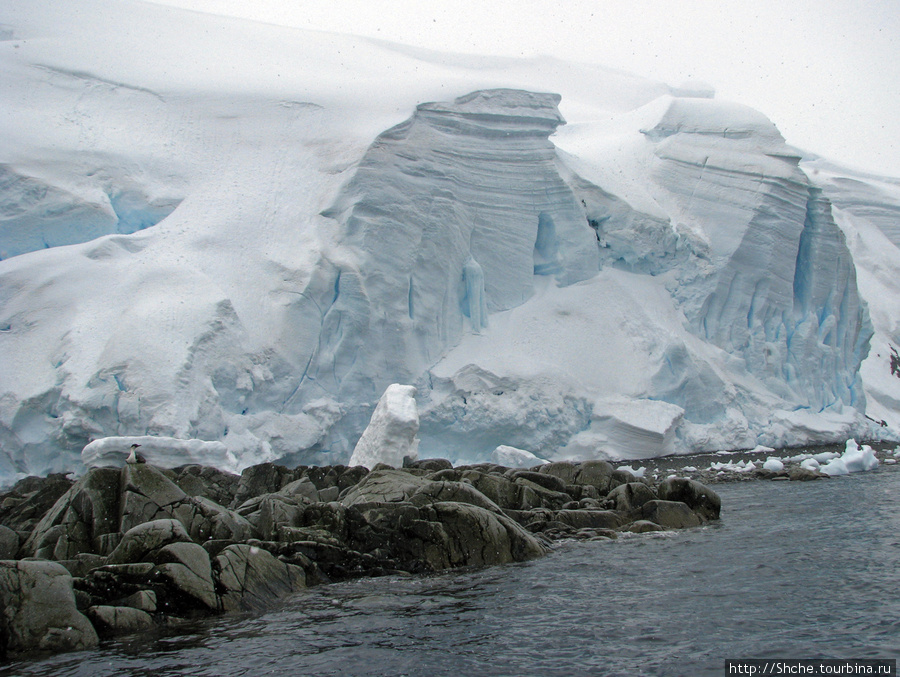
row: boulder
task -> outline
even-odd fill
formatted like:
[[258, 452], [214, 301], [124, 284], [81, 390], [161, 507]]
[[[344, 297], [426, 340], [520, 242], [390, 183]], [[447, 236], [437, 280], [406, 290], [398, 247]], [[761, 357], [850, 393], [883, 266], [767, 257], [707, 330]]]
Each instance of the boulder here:
[[26, 477], [15, 484], [7, 493], [0, 496], [0, 523], [17, 532], [31, 533], [43, 517], [54, 505], [73, 485], [73, 481], [62, 474], [52, 474], [45, 477]]
[[811, 481], [820, 479], [825, 476], [821, 473], [811, 469], [800, 467], [793, 467], [788, 472], [788, 476], [791, 481]]
[[527, 471], [514, 471], [509, 475], [514, 481], [518, 479], [525, 479], [546, 489], [556, 492], [565, 493], [567, 484], [564, 480], [552, 474]]
[[150, 521], [134, 527], [125, 533], [120, 543], [109, 556], [108, 564], [117, 564], [146, 561], [150, 553], [171, 543], [184, 542], [192, 542], [181, 521], [169, 518]]
[[420, 489], [431, 484], [430, 480], [410, 474], [401, 470], [385, 469], [371, 472], [341, 498], [341, 503], [346, 506], [352, 505], [356, 503], [375, 502], [381, 503], [406, 501]]
[[554, 520], [578, 529], [616, 529], [626, 522], [625, 518], [617, 512], [608, 510], [560, 510], [555, 515]]
[[719, 519], [721, 507], [721, 499], [715, 491], [696, 481], [685, 478], [668, 478], [660, 484], [657, 490], [660, 499], [668, 501], [678, 501], [686, 504], [704, 520], [714, 520]]
[[695, 512], [686, 504], [681, 502], [662, 500], [649, 500], [641, 506], [641, 517], [661, 526], [676, 529], [692, 527], [700, 525], [701, 521]]
[[55, 562], [26, 560], [14, 561], [0, 561], [0, 631], [0, 653], [19, 653], [37, 650], [56, 651], [78, 650], [93, 647], [98, 644], [98, 636], [90, 621], [77, 610], [71, 577], [64, 567]]
[[145, 611], [135, 608], [120, 606], [97, 605], [88, 608], [87, 615], [100, 636], [107, 637], [126, 634], [133, 634], [152, 629], [155, 625], [151, 616]]
[[270, 493], [276, 492], [296, 478], [293, 471], [285, 467], [271, 463], [265, 463], [245, 468], [241, 473], [231, 506], [236, 507], [241, 505], [251, 498]]
[[618, 486], [611, 490], [607, 495], [607, 501], [611, 502], [615, 510], [626, 512], [630, 512], [641, 507], [646, 501], [657, 499], [658, 497], [651, 488], [644, 484], [639, 482], [630, 482]]
[[237, 544], [226, 547], [215, 559], [218, 583], [222, 591], [221, 599], [223, 611], [257, 611], [265, 609], [282, 597], [306, 588], [305, 575], [302, 568], [281, 562], [268, 552], [260, 548], [244, 544]]
[[645, 533], [662, 531], [666, 531], [665, 527], [648, 520], [638, 520], [623, 527], [622, 530], [634, 533]]
[[212, 467], [193, 464], [174, 469], [176, 476], [173, 482], [189, 496], [206, 498], [220, 505], [226, 506], [230, 505], [237, 491], [241, 477]]
[[0, 525], [0, 560], [15, 559], [19, 549], [19, 537], [17, 533], [4, 525]]
[[164, 546], [152, 554], [152, 560], [158, 565], [151, 574], [151, 580], [157, 585], [162, 584], [167, 592], [159, 602], [160, 610], [177, 615], [184, 615], [185, 609], [190, 610], [198, 606], [213, 611], [217, 610], [218, 602], [214, 586], [209, 555], [203, 547], [195, 543], [187, 542], [175, 542]]
[[90, 470], [61, 496], [39, 521], [23, 547], [25, 553], [41, 558], [58, 560], [71, 559], [80, 553], [109, 554], [101, 550], [108, 541], [102, 536], [119, 531], [119, 469], [98, 468]]
[[500, 507], [471, 485], [461, 482], [448, 482], [431, 482], [417, 490], [410, 498], [410, 502], [417, 506], [438, 502], [454, 502], [474, 505], [496, 513], [501, 513]]

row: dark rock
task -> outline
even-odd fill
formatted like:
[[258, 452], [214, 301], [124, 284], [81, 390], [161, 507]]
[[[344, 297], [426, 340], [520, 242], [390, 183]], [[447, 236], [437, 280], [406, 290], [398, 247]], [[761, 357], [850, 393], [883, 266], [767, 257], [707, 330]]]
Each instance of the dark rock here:
[[153, 559], [158, 565], [151, 574], [151, 580], [157, 585], [162, 584], [167, 592], [160, 601], [159, 608], [176, 615], [184, 615], [184, 610], [199, 607], [214, 611], [219, 607], [214, 586], [209, 555], [199, 544], [187, 542], [176, 542], [164, 546], [153, 554]]
[[420, 489], [429, 485], [432, 481], [395, 469], [389, 468], [374, 470], [342, 497], [341, 502], [345, 507], [356, 503], [375, 502], [384, 503], [406, 501]]
[[[308, 477], [301, 477], [300, 479], [294, 480], [283, 486], [277, 493], [283, 495], [296, 498], [301, 498], [308, 502], [318, 502], [321, 500], [319, 491]], [[332, 486], [322, 490], [331, 489], [336, 496], [339, 492], [337, 486]]]
[[636, 482], [630, 482], [628, 483], [619, 485], [610, 491], [607, 496], [607, 501], [612, 501], [614, 505], [614, 509], [619, 511], [628, 512], [640, 508], [646, 501], [657, 499], [658, 497], [651, 488], [642, 483]]
[[237, 492], [240, 480], [240, 476], [225, 472], [212, 467], [193, 464], [174, 469], [176, 475], [174, 481], [188, 496], [206, 498], [222, 506], [227, 506], [231, 504]]
[[160, 519], [137, 525], [124, 534], [123, 539], [117, 547], [109, 556], [108, 564], [117, 564], [147, 561], [148, 554], [171, 543], [191, 541], [190, 537], [180, 521], [172, 519]]
[[410, 497], [410, 501], [413, 505], [420, 506], [438, 502], [454, 502], [475, 505], [493, 512], [502, 512], [497, 504], [492, 501], [474, 487], [466, 483], [445, 481], [447, 482], [431, 482], [427, 485], [420, 488]]
[[121, 606], [125, 606], [144, 611], [148, 613], [152, 613], [156, 612], [158, 607], [157, 602], [157, 596], [155, 591], [151, 590], [140, 590], [121, 600]]
[[264, 549], [244, 544], [237, 544], [225, 548], [216, 558], [217, 579], [222, 591], [221, 599], [223, 611], [256, 611], [263, 610], [282, 597], [305, 588], [305, 575], [303, 569], [297, 566], [283, 563]]
[[19, 537], [17, 533], [4, 525], [0, 525], [0, 560], [15, 559], [19, 549]]
[[613, 470], [609, 478], [609, 491], [611, 491], [618, 486], [638, 481], [638, 479], [630, 472], [622, 470]]
[[598, 493], [598, 498], [606, 495], [611, 487], [611, 479], [615, 471], [611, 464], [602, 460], [590, 460], [578, 464], [578, 472], [573, 483], [578, 485], [594, 487]]
[[811, 481], [820, 479], [825, 476], [821, 473], [805, 468], [797, 466], [790, 469], [788, 473], [789, 480], [794, 481]]
[[99, 635], [103, 637], [108, 637], [127, 634], [133, 634], [152, 629], [155, 625], [151, 616], [145, 611], [136, 608], [100, 605], [90, 607], [87, 611], [87, 616], [93, 624]]
[[595, 510], [561, 510], [556, 513], [555, 520], [578, 529], [590, 528], [591, 529], [615, 529], [621, 526], [626, 521], [624, 517], [618, 513], [613, 511]]
[[686, 504], [681, 502], [661, 500], [652, 500], [642, 504], [640, 513], [642, 518], [665, 527], [676, 529], [698, 526], [701, 522], [696, 513]]
[[[572, 500], [571, 496], [565, 493], [548, 489], [523, 477], [519, 477], [513, 482], [517, 485], [529, 489], [538, 497], [540, 506], [546, 507], [552, 509], [559, 509], [568, 502]], [[525, 509], [539, 506], [526, 505], [524, 502], [520, 507]]]
[[549, 490], [561, 493], [566, 493], [566, 487], [568, 483], [562, 479], [551, 474], [545, 473], [525, 471], [514, 471], [511, 476], [514, 481], [519, 478], [525, 479]]
[[0, 631], [0, 654], [17, 653], [39, 650], [44, 651], [63, 651], [84, 649], [97, 646], [98, 636], [88, 619], [77, 610], [71, 577], [64, 567], [55, 562], [27, 560], [13, 561], [0, 561]]
[[580, 464], [569, 462], [552, 462], [543, 465], [538, 469], [538, 473], [547, 475], [559, 478], [563, 482], [563, 486], [570, 484], [576, 484], [575, 479], [580, 469]]
[[74, 483], [62, 474], [52, 474], [46, 477], [27, 477], [16, 483], [7, 493], [0, 496], [0, 523], [17, 532], [31, 533], [43, 517]]
[[237, 507], [252, 498], [264, 494], [277, 492], [285, 485], [297, 478], [292, 471], [285, 467], [271, 463], [263, 463], [244, 469], [241, 474], [231, 507]]
[[103, 543], [102, 536], [119, 531], [119, 470], [112, 468], [95, 468], [90, 470], [61, 496], [40, 520], [22, 549], [24, 553], [41, 558], [58, 560], [71, 559], [79, 553], [109, 554], [100, 550]]
[[679, 501], [686, 504], [704, 520], [714, 520], [719, 519], [721, 507], [721, 500], [716, 492], [702, 484], [693, 480], [684, 478], [668, 478], [660, 484], [657, 490], [660, 499], [670, 501]]
[[666, 528], [654, 522], [647, 520], [638, 520], [623, 527], [621, 530], [636, 533], [644, 533], [662, 531], [666, 531]]
[[337, 485], [340, 492], [358, 484], [370, 471], [364, 466], [354, 466], [346, 469], [339, 476]]
[[443, 470], [452, 469], [453, 467], [452, 463], [447, 459], [435, 458], [430, 459], [424, 459], [415, 461], [408, 467], [422, 469], [431, 472], [435, 472]]

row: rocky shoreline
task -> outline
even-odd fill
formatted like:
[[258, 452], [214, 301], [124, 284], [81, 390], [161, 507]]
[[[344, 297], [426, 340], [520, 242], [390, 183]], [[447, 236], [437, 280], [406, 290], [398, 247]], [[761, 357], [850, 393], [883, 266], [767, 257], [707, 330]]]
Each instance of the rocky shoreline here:
[[607, 462], [552, 463], [525, 470], [489, 464], [455, 467], [443, 459], [412, 462], [408, 467], [286, 467], [270, 464], [249, 467], [239, 476], [195, 464], [171, 470], [139, 463], [116, 468], [93, 468], [75, 482], [62, 475], [24, 479], [0, 497], [0, 657], [7, 659], [35, 652], [78, 650], [95, 646], [101, 638], [144, 631], [190, 619], [237, 611], [258, 611], [308, 586], [367, 576], [423, 574], [457, 567], [501, 564], [541, 557], [561, 539], [612, 539], [621, 531], [644, 532], [693, 527], [719, 518], [720, 500], [715, 491], [687, 477], [669, 477], [657, 484], [615, 468]]

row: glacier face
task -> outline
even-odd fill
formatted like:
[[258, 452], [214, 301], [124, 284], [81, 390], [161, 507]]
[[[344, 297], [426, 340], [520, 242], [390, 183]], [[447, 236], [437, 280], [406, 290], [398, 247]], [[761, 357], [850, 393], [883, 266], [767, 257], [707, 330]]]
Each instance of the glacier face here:
[[[239, 97], [152, 90], [135, 78], [72, 76], [57, 68], [32, 90], [47, 111], [78, 106], [77, 128], [52, 128], [54, 152], [16, 148], [2, 182], [0, 243], [16, 255], [0, 263], [0, 476], [78, 468], [81, 448], [98, 437], [149, 435], [211, 441], [237, 467], [279, 458], [296, 463], [346, 463], [386, 386], [400, 381], [418, 389], [420, 455], [482, 462], [504, 444], [549, 458], [637, 457], [697, 450], [822, 441], [871, 432], [862, 412], [900, 426], [900, 380], [889, 370], [900, 339], [891, 298], [896, 298], [896, 185], [805, 165], [763, 114], [696, 92], [608, 77], [587, 95], [582, 70], [567, 80], [578, 121], [564, 126], [559, 95], [500, 87], [497, 81], [536, 80], [567, 71], [560, 64], [514, 65], [492, 76], [390, 53], [415, 83], [392, 98], [374, 86], [336, 97], [337, 85], [301, 82], [302, 99], [245, 92]], [[442, 92], [445, 81], [472, 93], [446, 102], [421, 103], [404, 123], [414, 91]], [[380, 47], [360, 44], [361, 60], [378, 57]], [[36, 72], [16, 62], [10, 71], [25, 80]], [[336, 64], [327, 77], [350, 83]]]

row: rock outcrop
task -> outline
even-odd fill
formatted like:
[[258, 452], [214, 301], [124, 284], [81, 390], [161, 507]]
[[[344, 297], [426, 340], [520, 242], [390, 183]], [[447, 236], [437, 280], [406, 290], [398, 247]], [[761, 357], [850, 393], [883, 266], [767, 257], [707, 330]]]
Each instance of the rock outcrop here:
[[[694, 526], [718, 518], [720, 502], [713, 490], [688, 479], [668, 479], [657, 489], [602, 461], [544, 464], [528, 470], [489, 464], [453, 468], [446, 460], [428, 459], [397, 469], [378, 464], [371, 472], [363, 467], [287, 467], [265, 464], [246, 469], [240, 477], [196, 466], [166, 470], [140, 463], [117, 468], [93, 468], [73, 484], [56, 477], [26, 480], [1, 499], [7, 525], [0, 525], [0, 553], [9, 558], [0, 564], [0, 592], [3, 596], [2, 650], [15, 654], [36, 650], [67, 650], [93, 646], [99, 637], [140, 632], [175, 619], [238, 611], [258, 611], [310, 585], [364, 576], [437, 572], [453, 567], [504, 564], [543, 556], [559, 538], [609, 539], [623, 529], [637, 532]], [[38, 505], [47, 510], [40, 517], [34, 513]]]

